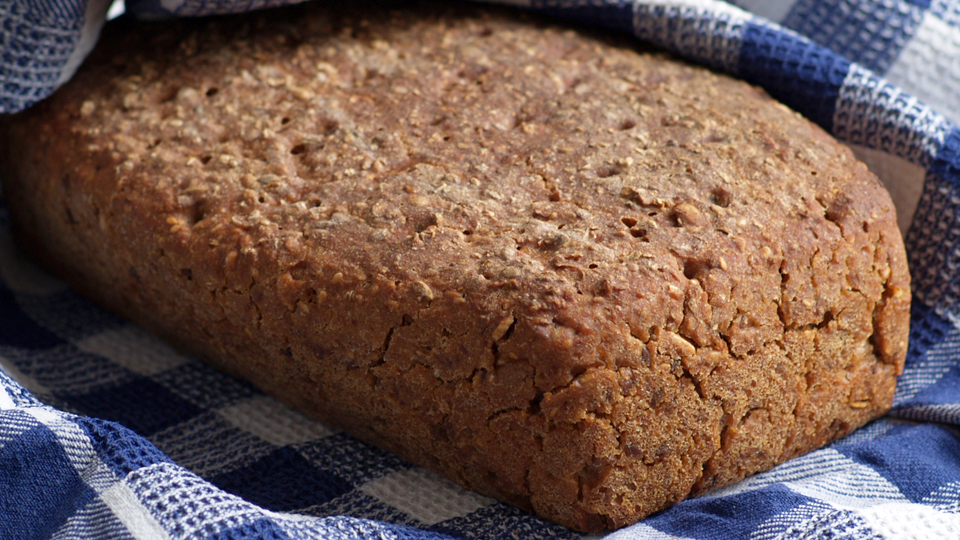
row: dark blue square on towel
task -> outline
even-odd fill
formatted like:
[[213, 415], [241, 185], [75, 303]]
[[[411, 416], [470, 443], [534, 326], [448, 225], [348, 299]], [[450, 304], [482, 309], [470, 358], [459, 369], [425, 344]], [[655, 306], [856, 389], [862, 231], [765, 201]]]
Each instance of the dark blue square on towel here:
[[825, 506], [811, 498], [793, 491], [782, 484], [774, 484], [760, 489], [715, 498], [710, 496], [685, 500], [675, 507], [683, 511], [670, 511], [653, 515], [644, 522], [650, 526], [665, 533], [706, 539], [747, 538], [764, 523], [778, 515], [803, 505], [811, 505]]
[[960, 447], [957, 443], [958, 435], [950, 428], [933, 424], [904, 425], [892, 429], [887, 435], [867, 443], [848, 447], [837, 447], [837, 451], [857, 462], [865, 465], [886, 479], [911, 502], [923, 502], [939, 489], [960, 484]]
[[614, 2], [608, 2], [604, 4], [590, 3], [571, 3], [561, 6], [557, 5], [557, 1], [533, 1], [530, 6], [546, 15], [563, 18], [580, 23], [587, 21], [594, 25], [607, 29], [611, 29], [622, 32], [629, 32], [633, 30], [633, 3], [628, 1]]
[[0, 286], [0, 322], [0, 345], [5, 346], [29, 349], [47, 349], [65, 343], [62, 339], [24, 314], [19, 305], [14, 294], [7, 287]]
[[[56, 434], [44, 425], [37, 423], [14, 436], [0, 438], [0, 486], [17, 486], [17, 489], [0, 489], [0, 507], [3, 511], [0, 521], [0, 538], [49, 538], [61, 524], [74, 513], [76, 508], [81, 508], [94, 499], [95, 494], [80, 477], [76, 468], [71, 462]], [[23, 423], [35, 423], [33, 419], [24, 414]], [[17, 423], [8, 417], [6, 423]], [[7, 415], [22, 413], [8, 411]]]
[[280, 448], [269, 454], [246, 466], [210, 479], [213, 484], [248, 501], [274, 511], [287, 511], [301, 509], [326, 502], [351, 490], [352, 486], [343, 480], [320, 469], [305, 458], [294, 448], [288, 446]]
[[127, 428], [117, 423], [89, 417], [79, 417], [75, 421], [86, 433], [98, 457], [119, 478], [125, 478], [130, 472], [140, 468], [159, 463], [170, 462], [169, 458], [145, 439], [137, 436]]
[[786, 104], [826, 129], [831, 130], [833, 126], [833, 118], [841, 87], [850, 68], [850, 62], [837, 54], [795, 35], [784, 33], [772, 28], [756, 24], [745, 24], [743, 32], [743, 43], [740, 53], [738, 72], [740, 76], [749, 82], [763, 86], [770, 95]]
[[115, 421], [145, 437], [186, 421], [202, 413], [201, 409], [179, 397], [163, 386], [149, 379], [137, 378], [118, 385], [102, 386], [89, 393], [69, 396], [60, 396], [64, 402], [69, 403], [84, 415]]

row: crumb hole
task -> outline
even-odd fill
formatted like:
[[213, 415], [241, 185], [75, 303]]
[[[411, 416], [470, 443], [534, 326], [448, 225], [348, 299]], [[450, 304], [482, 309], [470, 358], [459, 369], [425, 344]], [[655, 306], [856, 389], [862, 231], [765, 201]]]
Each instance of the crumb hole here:
[[626, 119], [621, 122], [620, 127], [621, 130], [628, 130], [633, 128], [636, 126], [636, 122], [634, 120], [630, 119]]
[[710, 199], [711, 203], [724, 208], [729, 207], [733, 201], [733, 197], [731, 193], [722, 187], [715, 187], [710, 192]]
[[689, 259], [684, 262], [683, 272], [684, 276], [688, 279], [694, 279], [697, 275], [703, 268], [704, 264], [700, 261]]
[[461, 78], [466, 79], [477, 79], [487, 72], [488, 68], [476, 64], [472, 64], [459, 71], [457, 75]]
[[[571, 380], [575, 379], [587, 371], [588, 366], [582, 365], [575, 365], [569, 369], [569, 377]], [[555, 318], [553, 323], [559, 325], [559, 324]]]
[[285, 125], [289, 123], [291, 120], [291, 118], [289, 117], [283, 117], [281, 120], [281, 125]]
[[637, 220], [633, 218], [627, 217], [622, 217], [621, 220], [622, 223], [629, 228], [633, 227], [637, 224]]
[[204, 94], [208, 97], [212, 97], [216, 95], [219, 91], [219, 87], [210, 87]]
[[196, 225], [198, 222], [202, 221], [205, 217], [205, 208], [203, 204], [199, 203], [194, 205], [189, 209], [189, 213], [187, 217], [187, 222], [192, 226]]
[[615, 165], [610, 165], [599, 168], [596, 172], [599, 178], [605, 178], [613, 176], [621, 173], [622, 171], [620, 167]]
[[823, 319], [817, 326], [818, 328], [823, 329], [825, 328], [834, 320], [835, 316], [833, 312], [825, 312]]
[[493, 33], [492, 29], [488, 28], [484, 28], [479, 32], [479, 36], [482, 37], [488, 37], [492, 35]]
[[294, 146], [290, 149], [290, 154], [294, 155], [298, 155], [304, 153], [306, 150], [306, 146], [302, 143], [301, 143]]
[[593, 263], [589, 265], [588, 266], [589, 269], [594, 269], [598, 268], [598, 265]]
[[206, 156], [201, 156], [200, 159], [201, 163], [205, 165], [206, 164], [210, 162], [212, 158], [213, 157], [208, 155]]

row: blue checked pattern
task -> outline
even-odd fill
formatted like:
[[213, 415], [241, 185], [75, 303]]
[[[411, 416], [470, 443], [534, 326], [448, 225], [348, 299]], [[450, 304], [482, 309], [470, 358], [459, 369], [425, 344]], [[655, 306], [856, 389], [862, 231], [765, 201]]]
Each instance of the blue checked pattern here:
[[[14, 248], [0, 209], [0, 538], [263, 538], [400, 539], [461, 538], [570, 539], [582, 536], [471, 492], [291, 411], [247, 384], [225, 376], [93, 306], [26, 262]], [[634, 35], [758, 85], [883, 166], [875, 170], [899, 198], [915, 292], [909, 354], [890, 415], [825, 448], [607, 535], [611, 539], [670, 538], [960, 538], [960, 129], [960, 3], [953, 0], [659, 0], [499, 0], [563, 18], [584, 21]], [[0, 112], [15, 112], [44, 97], [66, 79], [94, 41], [107, 7], [105, 0], [0, 0]], [[227, 13], [290, 3], [286, 0], [129, 0], [126, 10], [152, 17]]]
[[16, 0], [2, 0], [0, 4], [0, 19], [4, 22], [2, 31], [3, 54], [0, 60], [0, 111], [16, 111], [44, 97], [57, 86], [61, 72], [79, 43], [84, 19], [83, 3], [79, 0], [58, 2], [20, 2]]

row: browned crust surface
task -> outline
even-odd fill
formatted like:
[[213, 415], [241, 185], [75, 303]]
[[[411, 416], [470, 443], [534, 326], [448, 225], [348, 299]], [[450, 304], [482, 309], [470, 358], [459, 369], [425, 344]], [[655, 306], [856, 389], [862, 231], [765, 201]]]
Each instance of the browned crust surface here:
[[890, 199], [867, 169], [824, 133], [752, 87], [706, 70], [498, 10], [423, 7], [410, 11], [328, 14], [317, 4], [219, 22], [146, 25], [127, 34], [112, 27], [101, 49], [65, 89], [5, 127], [2, 174], [13, 220], [24, 245], [86, 294], [193, 352], [335, 426], [476, 489], [581, 530], [623, 526], [685, 498], [739, 480], [850, 432], [888, 409], [906, 349], [910, 281]]

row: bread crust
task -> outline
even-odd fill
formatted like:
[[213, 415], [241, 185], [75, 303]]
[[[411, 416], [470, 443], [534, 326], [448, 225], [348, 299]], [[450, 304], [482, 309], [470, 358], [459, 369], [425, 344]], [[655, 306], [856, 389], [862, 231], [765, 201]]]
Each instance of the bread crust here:
[[891, 200], [872, 174], [828, 134], [749, 85], [626, 42], [615, 42], [502, 9], [429, 5], [407, 10], [328, 11], [320, 3], [234, 18], [108, 28], [101, 46], [70, 84], [33, 109], [4, 121], [1, 173], [15, 231], [25, 249], [80, 291], [192, 353], [336, 427], [468, 486], [583, 532], [620, 527], [684, 499], [742, 479], [842, 436], [888, 410], [906, 351], [910, 298], [909, 275]]

